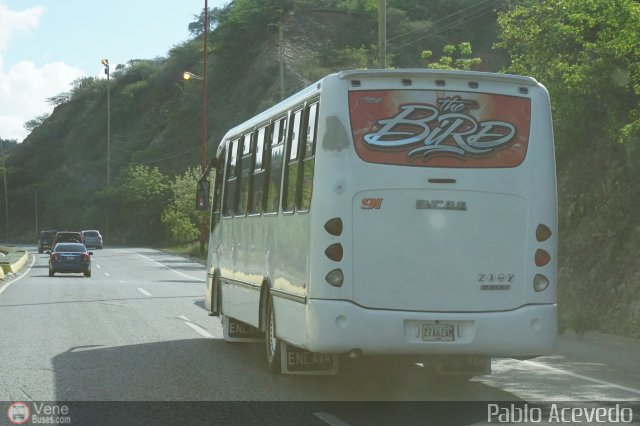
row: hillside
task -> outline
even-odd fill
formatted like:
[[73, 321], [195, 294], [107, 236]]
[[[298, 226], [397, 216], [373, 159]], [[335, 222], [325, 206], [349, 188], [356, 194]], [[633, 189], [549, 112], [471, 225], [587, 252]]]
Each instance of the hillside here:
[[591, 149], [574, 152], [570, 158], [563, 158], [558, 162], [559, 210], [560, 223], [559, 302], [561, 308], [561, 324], [578, 332], [589, 330], [598, 330], [640, 339], [640, 233], [638, 173], [638, 158], [630, 159], [624, 145], [606, 149], [592, 145]]
[[[634, 37], [614, 45], [617, 37], [639, 33], [640, 29], [621, 29], [615, 25], [632, 25], [624, 13], [609, 14], [599, 2], [571, 0], [572, 16], [562, 16], [562, 9], [552, 7], [556, 0], [546, 0], [539, 10], [528, 2], [456, 0], [446, 1], [388, 0], [388, 58], [392, 67], [426, 67], [420, 52], [431, 49], [439, 57], [445, 45], [471, 41], [482, 71], [506, 71], [534, 76], [549, 88], [554, 110], [554, 130], [556, 135], [560, 230], [559, 301], [562, 327], [582, 331], [591, 329], [640, 338], [640, 218], [640, 154], [638, 128], [627, 125], [638, 113], [638, 82], [639, 43]], [[192, 233], [182, 239], [169, 231], [162, 217], [167, 205], [177, 202], [171, 192], [182, 173], [200, 164], [202, 85], [197, 81], [182, 81], [182, 71], [202, 72], [203, 38], [198, 35], [171, 50], [166, 58], [134, 60], [111, 74], [111, 187], [106, 187], [106, 111], [107, 80], [87, 78], [76, 82], [73, 90], [56, 98], [54, 112], [20, 144], [7, 153], [10, 230], [0, 241], [34, 241], [35, 203], [37, 198], [39, 228], [106, 228], [108, 218], [110, 242], [126, 244], [162, 244], [193, 239]], [[225, 10], [217, 10], [215, 28], [209, 33], [207, 149], [210, 158], [226, 130], [280, 100], [278, 25], [283, 26], [286, 94], [292, 94], [326, 74], [342, 69], [376, 67], [377, 1], [294, 1], [238, 0]], [[612, 9], [637, 14], [638, 5], [630, 0], [615, 0]], [[511, 9], [512, 21], [498, 22], [498, 14]], [[134, 194], [134, 182], [147, 185], [148, 192]], [[503, 44], [499, 50], [492, 47], [500, 40]], [[185, 229], [194, 227], [187, 217]], [[600, 40], [614, 33], [614, 40]], [[596, 15], [611, 20], [593, 20]], [[528, 31], [519, 31], [526, 22]], [[627, 78], [612, 79], [613, 74]]]

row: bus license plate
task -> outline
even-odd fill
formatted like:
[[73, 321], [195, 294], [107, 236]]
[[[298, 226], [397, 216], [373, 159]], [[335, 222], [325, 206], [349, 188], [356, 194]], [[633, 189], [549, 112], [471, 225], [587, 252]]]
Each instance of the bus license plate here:
[[422, 328], [421, 333], [423, 341], [454, 341], [454, 325], [432, 324], [422, 324]]

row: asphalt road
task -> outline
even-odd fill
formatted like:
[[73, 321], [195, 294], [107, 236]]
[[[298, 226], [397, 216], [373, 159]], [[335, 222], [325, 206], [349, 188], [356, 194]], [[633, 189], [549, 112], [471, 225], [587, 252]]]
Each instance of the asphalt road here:
[[[148, 401], [136, 409], [158, 412], [173, 406], [190, 410], [189, 424], [200, 424], [204, 418], [211, 424], [310, 424], [314, 425], [401, 424], [485, 424], [488, 404], [495, 401], [540, 404], [556, 401], [581, 406], [596, 401], [609, 405], [620, 402], [632, 405], [635, 423], [640, 413], [640, 375], [635, 348], [625, 348], [622, 355], [612, 345], [570, 340], [561, 340], [558, 354], [526, 361], [494, 359], [492, 375], [463, 383], [429, 377], [418, 363], [375, 359], [343, 364], [338, 376], [279, 376], [266, 372], [262, 345], [224, 343], [219, 319], [208, 316], [203, 303], [205, 267], [182, 257], [147, 248], [109, 248], [94, 251], [92, 278], [85, 278], [80, 274], [58, 274], [51, 279], [47, 273], [47, 257], [30, 248], [33, 254], [24, 271], [0, 285], [0, 401], [55, 401], [59, 402], [96, 401], [84, 404], [94, 413], [125, 412], [132, 407], [122, 401]], [[109, 416], [91, 420], [92, 424], [118, 424]], [[450, 421], [449, 410], [467, 413], [460, 419]], [[408, 401], [440, 401], [435, 404], [404, 403]], [[113, 402], [100, 410], [97, 401]], [[171, 414], [161, 415], [171, 425]], [[142, 419], [129, 424], [147, 424]], [[442, 401], [458, 402], [451, 407]], [[6, 418], [0, 412], [0, 426]]]

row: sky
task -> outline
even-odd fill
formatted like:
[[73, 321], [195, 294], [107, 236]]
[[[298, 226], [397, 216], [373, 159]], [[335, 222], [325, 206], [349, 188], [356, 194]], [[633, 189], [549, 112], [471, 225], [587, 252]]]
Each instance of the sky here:
[[[27, 121], [52, 111], [53, 107], [45, 101], [51, 97], [70, 90], [72, 81], [82, 77], [106, 78], [101, 59], [108, 58], [112, 73], [117, 64], [125, 64], [132, 59], [150, 59], [167, 56], [170, 49], [189, 39], [188, 23], [194, 22], [204, 6], [204, 0], [0, 0], [0, 139], [14, 139], [21, 143], [28, 133], [24, 126]], [[222, 7], [231, 0], [208, 0], [209, 8]]]

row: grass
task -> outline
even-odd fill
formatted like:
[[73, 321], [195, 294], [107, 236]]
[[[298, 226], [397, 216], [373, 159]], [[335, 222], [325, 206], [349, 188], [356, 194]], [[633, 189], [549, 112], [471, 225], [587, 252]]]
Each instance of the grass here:
[[194, 242], [185, 244], [173, 246], [163, 247], [162, 249], [166, 251], [191, 257], [200, 260], [206, 261], [207, 257], [207, 244], [205, 244], [204, 250], [204, 254], [200, 255], [200, 246], [199, 242]]

